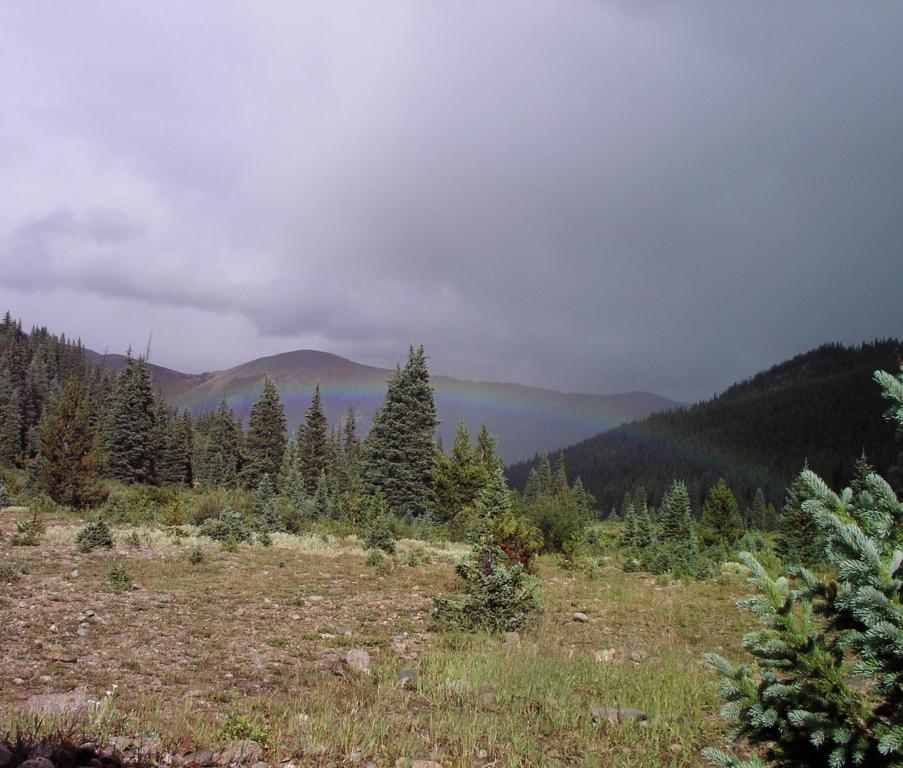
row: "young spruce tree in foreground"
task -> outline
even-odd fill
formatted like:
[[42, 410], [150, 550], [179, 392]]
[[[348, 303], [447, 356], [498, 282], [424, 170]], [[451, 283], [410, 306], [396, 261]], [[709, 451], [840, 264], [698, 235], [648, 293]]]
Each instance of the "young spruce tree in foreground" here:
[[[903, 764], [903, 507], [890, 485], [861, 461], [858, 474], [850, 488], [837, 495], [814, 473], [805, 468], [795, 486], [801, 510], [810, 518], [824, 545], [824, 557], [836, 575], [829, 579], [796, 565], [787, 571], [794, 581], [783, 576], [773, 579], [751, 554], [742, 555], [758, 593], [740, 602], [758, 615], [764, 628], [746, 635], [743, 645], [757, 660], [755, 670], [743, 665], [735, 667], [716, 654], [706, 657], [723, 674], [721, 693], [727, 702], [722, 714], [737, 721], [736, 735], [764, 749], [764, 760], [754, 756], [746, 762], [710, 747], [702, 753], [715, 764], [731, 768], [757, 768], [766, 764], [782, 768], [892, 768]], [[893, 404], [890, 414], [898, 424], [903, 424], [903, 374], [897, 377], [878, 371], [876, 378]]]

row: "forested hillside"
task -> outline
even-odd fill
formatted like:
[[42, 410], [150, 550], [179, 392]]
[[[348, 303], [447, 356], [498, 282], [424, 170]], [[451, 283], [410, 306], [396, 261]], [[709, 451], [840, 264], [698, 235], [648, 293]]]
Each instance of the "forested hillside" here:
[[[830, 343], [800, 355], [734, 385], [712, 399], [691, 406], [659, 413], [603, 433], [562, 451], [570, 474], [582, 478], [585, 488], [597, 498], [603, 511], [619, 505], [624, 495], [642, 483], [657, 504], [675, 477], [686, 479], [694, 509], [699, 510], [706, 488], [725, 476], [741, 503], [749, 504], [760, 486], [770, 501], [780, 505], [786, 488], [807, 460], [812, 469], [836, 487], [843, 487], [851, 478], [856, 457], [850, 453], [850, 445], [865, 452], [879, 472], [887, 472], [896, 454], [893, 428], [884, 417], [886, 405], [872, 377], [876, 369], [896, 370], [899, 341], [891, 339], [850, 347]], [[515, 487], [524, 489], [530, 469], [539, 464], [538, 459], [508, 467], [507, 475]]]

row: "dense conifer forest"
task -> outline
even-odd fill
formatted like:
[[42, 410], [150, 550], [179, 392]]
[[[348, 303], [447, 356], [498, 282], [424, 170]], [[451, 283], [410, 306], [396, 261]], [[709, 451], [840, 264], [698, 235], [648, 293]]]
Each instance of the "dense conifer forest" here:
[[[760, 487], [770, 503], [781, 506], [786, 488], [806, 461], [809, 467], [838, 488], [851, 481], [857, 457], [863, 450], [880, 473], [890, 470], [897, 460], [893, 427], [884, 417], [885, 405], [871, 377], [876, 369], [897, 370], [900, 341], [882, 340], [851, 347], [831, 343], [788, 360], [731, 387], [712, 399], [687, 407], [656, 414], [612, 430], [565, 449], [562, 454], [571, 473], [581, 477], [588, 491], [595, 495], [604, 513], [620, 506], [624, 495], [642, 483], [652, 500], [661, 500], [675, 477], [685, 479], [694, 512], [700, 514], [705, 493], [721, 476], [726, 478], [742, 505], [751, 505]], [[507, 467], [508, 478], [516, 488], [525, 489], [531, 468], [539, 466], [540, 459]]]

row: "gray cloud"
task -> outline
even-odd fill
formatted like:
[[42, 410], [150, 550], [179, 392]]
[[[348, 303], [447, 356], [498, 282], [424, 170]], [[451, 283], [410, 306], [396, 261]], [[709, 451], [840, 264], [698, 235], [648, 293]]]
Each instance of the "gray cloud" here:
[[442, 372], [591, 391], [646, 388], [685, 399], [705, 395], [766, 365], [828, 339], [851, 341], [900, 333], [903, 229], [903, 10], [892, 4], [771, 4], [518, 1], [473, 6], [448, 3], [204, 4], [29, 3], [0, 7], [0, 81], [6, 101], [0, 119], [0, 299], [24, 319], [81, 334], [93, 347], [140, 345], [153, 329], [158, 362], [190, 370], [219, 367], [291, 347], [315, 346], [369, 362], [392, 364], [412, 341], [424, 341]]

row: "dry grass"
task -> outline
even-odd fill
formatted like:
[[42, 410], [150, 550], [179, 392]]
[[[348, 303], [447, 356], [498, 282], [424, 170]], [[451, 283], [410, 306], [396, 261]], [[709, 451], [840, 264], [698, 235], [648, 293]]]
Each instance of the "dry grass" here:
[[[199, 565], [188, 562], [195, 536], [178, 539], [161, 530], [117, 528], [114, 550], [81, 554], [72, 546], [78, 525], [57, 520], [39, 547], [15, 548], [9, 546], [10, 514], [1, 519], [0, 558], [27, 572], [16, 582], [0, 584], [4, 638], [0, 645], [0, 721], [10, 728], [27, 720], [21, 709], [31, 694], [68, 691], [83, 684], [102, 703], [79, 724], [97, 736], [158, 734], [172, 750], [208, 745], [231, 735], [252, 735], [265, 742], [269, 761], [291, 757], [296, 765], [344, 765], [355, 752], [383, 767], [400, 758], [436, 758], [444, 766], [499, 765], [698, 766], [700, 746], [724, 739], [725, 727], [718, 719], [714, 675], [701, 664], [702, 652], [717, 648], [737, 656], [744, 619], [732, 604], [744, 585], [738, 576], [701, 584], [663, 584], [642, 575], [604, 569], [598, 580], [565, 573], [549, 560], [541, 564], [546, 615], [516, 644], [483, 636], [433, 635], [429, 624], [432, 595], [455, 589], [452, 562], [464, 549], [408, 542], [388, 573], [369, 570], [355, 539], [275, 536], [272, 549], [243, 546], [233, 553], [200, 539], [206, 555]], [[589, 708], [602, 705], [639, 707], [649, 712], [648, 724], [594, 724]], [[360, 677], [342, 668], [340, 661], [350, 647], [366, 647], [373, 659], [372, 674]], [[115, 592], [106, 577], [111, 564], [125, 560], [136, 584], [131, 591]], [[420, 675], [413, 690], [400, 687], [397, 676], [404, 667], [415, 667]], [[596, 652], [614, 648], [612, 661], [596, 661]], [[585, 624], [571, 620], [578, 609], [592, 618]], [[649, 655], [638, 664], [629, 657], [635, 650]], [[79, 615], [94, 611], [80, 633]], [[416, 566], [408, 565], [411, 550], [417, 550]]]

